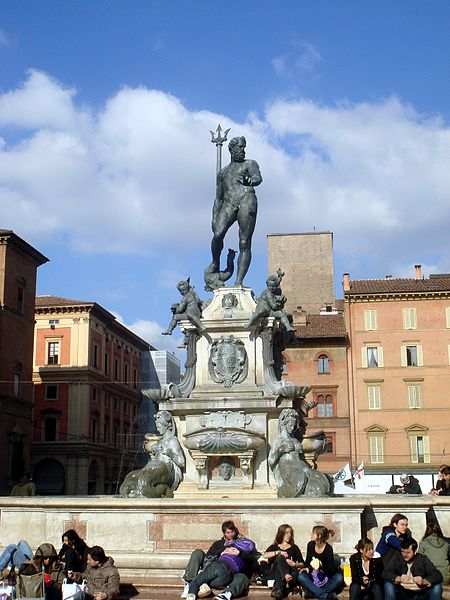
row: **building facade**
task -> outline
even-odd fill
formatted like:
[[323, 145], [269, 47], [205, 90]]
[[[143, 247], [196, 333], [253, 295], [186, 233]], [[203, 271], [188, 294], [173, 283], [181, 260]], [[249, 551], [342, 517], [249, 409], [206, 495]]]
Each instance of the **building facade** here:
[[308, 232], [306, 233], [282, 234], [271, 234], [267, 235], [268, 243], [268, 264], [269, 274], [275, 274], [280, 267], [285, 274], [281, 285], [284, 294], [287, 298], [286, 311], [293, 314], [299, 306], [309, 314], [318, 314], [325, 305], [334, 306], [335, 302], [334, 280], [333, 245], [333, 234], [329, 232]]
[[350, 448], [350, 421], [347, 354], [348, 342], [343, 311], [328, 307], [319, 314], [307, 314], [303, 311], [294, 312], [295, 339], [290, 342], [284, 352], [285, 362], [285, 372], [284, 377], [297, 385], [309, 385], [312, 389], [305, 398], [309, 401], [315, 401], [318, 405], [309, 412], [307, 435], [319, 431], [324, 431], [327, 439], [326, 452], [319, 456], [318, 468], [322, 471], [334, 474], [346, 463], [351, 461]]
[[348, 363], [351, 418], [351, 444], [354, 465], [364, 462], [369, 473], [392, 474], [404, 472], [420, 474], [435, 473], [439, 465], [448, 461], [450, 442], [448, 427], [450, 420], [450, 275], [430, 275], [429, 279], [422, 276], [421, 267], [417, 264], [415, 278], [395, 279], [389, 276], [385, 279], [353, 280], [345, 273], [343, 282], [346, 324], [350, 342]]
[[139, 426], [141, 402], [140, 382], [141, 374], [141, 353], [149, 350], [149, 345], [117, 321], [114, 316], [95, 302], [85, 302], [51, 296], [36, 296], [33, 382], [35, 403], [32, 453], [34, 480], [41, 494], [114, 494], [126, 474], [134, 468], [141, 445]]
[[13, 483], [30, 470], [30, 454], [32, 434], [32, 410], [33, 400], [32, 369], [34, 320], [34, 302], [36, 290], [36, 276], [38, 267], [49, 260], [11, 230], [0, 230], [0, 437], [3, 445], [0, 454], [0, 495], [8, 493]]

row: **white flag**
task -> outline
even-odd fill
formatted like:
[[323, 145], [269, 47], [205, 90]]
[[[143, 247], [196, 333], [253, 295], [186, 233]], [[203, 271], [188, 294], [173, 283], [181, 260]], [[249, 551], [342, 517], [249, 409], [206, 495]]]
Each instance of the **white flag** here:
[[333, 478], [335, 483], [339, 481], [344, 482], [349, 480], [351, 481], [352, 480], [352, 476], [349, 463], [347, 463], [344, 467], [335, 474]]
[[365, 463], [361, 463], [361, 464], [355, 471], [353, 475], [355, 479], [359, 479], [359, 480], [363, 479], [364, 475], [365, 475], [364, 464]]

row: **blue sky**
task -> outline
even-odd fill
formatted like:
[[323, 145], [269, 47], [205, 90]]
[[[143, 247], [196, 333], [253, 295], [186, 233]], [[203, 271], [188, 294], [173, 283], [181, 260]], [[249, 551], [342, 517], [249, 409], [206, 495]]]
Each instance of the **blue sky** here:
[[[52, 259], [39, 273], [38, 292], [97, 301], [158, 347], [176, 348], [177, 339], [168, 340], [158, 335], [170, 316], [169, 305], [177, 300], [176, 281], [189, 275], [204, 298], [202, 272], [209, 261], [210, 217], [214, 191], [215, 151], [208, 132], [219, 123], [247, 137], [247, 156], [259, 161], [264, 180], [258, 190], [259, 214], [254, 240], [254, 258], [246, 281], [259, 294], [266, 278], [266, 234], [275, 232], [334, 231], [336, 281], [348, 270], [353, 278], [413, 274], [413, 264], [422, 262], [425, 274], [450, 271], [450, 6], [449, 2], [387, 1], [182, 1], [16, 0], [0, 2], [0, 227], [13, 229]], [[236, 248], [235, 231], [225, 243]]]

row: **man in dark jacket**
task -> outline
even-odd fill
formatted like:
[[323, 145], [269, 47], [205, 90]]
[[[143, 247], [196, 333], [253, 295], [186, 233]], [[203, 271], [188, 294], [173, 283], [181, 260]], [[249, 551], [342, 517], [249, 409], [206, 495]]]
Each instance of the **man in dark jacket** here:
[[418, 479], [412, 475], [409, 475], [405, 473], [400, 476], [400, 480], [401, 484], [397, 489], [397, 493], [410, 494], [422, 494], [422, 492]]
[[401, 553], [394, 556], [384, 570], [382, 576], [385, 581], [384, 588], [384, 600], [442, 600], [442, 574], [426, 556], [417, 553], [418, 543], [412, 538], [407, 538], [401, 541]]
[[225, 543], [234, 540], [239, 539], [240, 535], [238, 530], [233, 521], [229, 520], [224, 522], [223, 522], [221, 527], [223, 535], [221, 539], [215, 541], [211, 546], [206, 553], [202, 550], [198, 549], [194, 550], [191, 555], [182, 578], [185, 585], [181, 598], [186, 598], [189, 592], [189, 584], [198, 574], [202, 570], [210, 563], [218, 558], [225, 548]]

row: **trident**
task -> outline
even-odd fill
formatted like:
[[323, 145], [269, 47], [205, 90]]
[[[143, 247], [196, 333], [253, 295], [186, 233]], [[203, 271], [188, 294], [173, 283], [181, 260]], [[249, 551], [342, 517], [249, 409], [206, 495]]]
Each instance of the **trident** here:
[[[227, 135], [230, 130], [230, 128], [225, 131], [221, 136], [222, 130], [220, 123], [217, 128], [216, 132], [210, 131], [212, 137], [211, 142], [216, 144], [217, 152], [217, 157], [216, 174], [218, 174], [222, 167], [222, 147], [224, 142], [227, 141]], [[217, 134], [215, 138], [215, 134]]]

